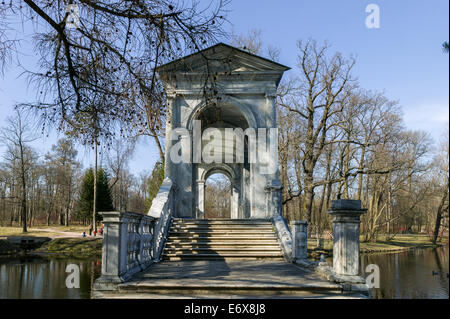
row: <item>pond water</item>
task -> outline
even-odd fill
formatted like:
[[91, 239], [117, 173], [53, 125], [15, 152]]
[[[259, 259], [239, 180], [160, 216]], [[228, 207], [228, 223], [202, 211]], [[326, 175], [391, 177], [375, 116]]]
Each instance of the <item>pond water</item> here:
[[[91, 288], [95, 279], [99, 277], [101, 272], [101, 259], [75, 260], [77, 259], [60, 259], [46, 258], [35, 256], [0, 258], [0, 298], [29, 299], [33, 298], [38, 299], [85, 299], [91, 297]], [[73, 271], [66, 272], [66, 267], [70, 264], [78, 265], [80, 274], [80, 288], [66, 288], [66, 279]]]
[[449, 298], [449, 246], [433, 249], [416, 249], [398, 253], [361, 255], [361, 269], [365, 269], [369, 264], [377, 264], [380, 270], [380, 288], [376, 289], [372, 289], [372, 297], [378, 299], [422, 299]]
[[[18, 257], [0, 258], [0, 299], [11, 298], [23, 299], [30, 298], [59, 298], [82, 299], [91, 297], [91, 290], [94, 280], [100, 276], [101, 268], [101, 259], [82, 260], [66, 259], [57, 259], [27, 256], [28, 257]], [[417, 249], [399, 253], [363, 255], [361, 259], [362, 269], [371, 264], [378, 264], [380, 271], [380, 288], [372, 290], [373, 298], [419, 299], [428, 298], [449, 298], [449, 248], [448, 246], [435, 249]], [[75, 288], [67, 289], [66, 284], [66, 279], [69, 274], [65, 272], [68, 264], [75, 264], [79, 266], [80, 272], [80, 289]], [[433, 271], [437, 273], [433, 275]]]

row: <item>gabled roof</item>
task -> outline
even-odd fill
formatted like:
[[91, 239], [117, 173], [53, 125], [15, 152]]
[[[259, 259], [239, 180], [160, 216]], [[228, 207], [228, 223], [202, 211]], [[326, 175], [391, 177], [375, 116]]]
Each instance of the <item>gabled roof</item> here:
[[290, 68], [281, 64], [245, 51], [223, 43], [218, 44], [160, 66], [156, 70], [159, 74], [166, 73], [204, 73], [208, 68], [217, 72], [256, 72], [277, 72], [282, 73]]

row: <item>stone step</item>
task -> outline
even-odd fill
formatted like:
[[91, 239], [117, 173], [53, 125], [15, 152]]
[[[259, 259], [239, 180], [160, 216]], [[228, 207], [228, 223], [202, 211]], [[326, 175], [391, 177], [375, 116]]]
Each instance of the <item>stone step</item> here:
[[249, 247], [249, 248], [254, 247], [280, 247], [276, 241], [266, 242], [240, 242], [238, 243], [222, 241], [220, 242], [198, 242], [200, 243], [194, 242], [185, 242], [181, 241], [175, 242], [176, 241], [171, 241], [166, 243], [166, 247], [175, 248], [179, 247], [180, 248], [189, 247], [193, 248], [195, 247], [204, 248], [209, 247], [213, 248], [230, 247], [244, 248]]
[[287, 263], [278, 257], [267, 258], [260, 260], [256, 257], [248, 258], [249, 261], [243, 261], [243, 257], [226, 258], [220, 257], [203, 260], [194, 257], [189, 260], [183, 260], [179, 257], [172, 257], [173, 262], [168, 258], [162, 262], [154, 264], [146, 271], [136, 276], [134, 280], [119, 284], [117, 291], [107, 290], [94, 290], [94, 298], [222, 298], [244, 298], [248, 299], [257, 298], [365, 298], [357, 293], [345, 294], [341, 285], [328, 282], [312, 272], [291, 263]]
[[212, 252], [210, 253], [225, 252], [277, 252], [281, 252], [280, 247], [268, 247], [265, 246], [261, 247], [220, 247], [216, 248], [208, 247], [194, 247], [192, 248], [188, 247], [184, 248], [176, 247], [165, 247], [165, 252], [170, 253], [183, 252], [203, 252], [207, 253]]
[[256, 230], [261, 231], [259, 230], [266, 231], [273, 231], [273, 226], [269, 225], [268, 226], [264, 225], [260, 226], [234, 225], [173, 225], [169, 228], [172, 230], [180, 230], [195, 231], [208, 230], [212, 231], [219, 230], [239, 230], [248, 231], [246, 230], [252, 231]]
[[268, 220], [232, 220], [228, 219], [218, 220], [202, 220], [184, 219], [180, 220], [174, 219], [173, 222], [174, 225], [256, 225], [266, 225], [264, 226], [272, 225], [272, 222]]
[[267, 258], [272, 259], [282, 260], [283, 255], [277, 240], [272, 224], [269, 220], [257, 220], [203, 219], [199, 220], [187, 219], [174, 219], [169, 231], [169, 234], [164, 251], [163, 259], [173, 261], [179, 260], [242, 259], [258, 260]]
[[217, 248], [235, 247], [239, 249], [240, 248], [265, 247], [271, 248], [272, 247], [277, 248], [281, 248], [276, 241], [265, 243], [264, 241], [263, 243], [255, 242], [248, 243], [238, 242], [181, 242], [167, 242], [166, 247], [174, 248], [195, 247], [202, 248], [206, 247]]
[[211, 235], [228, 235], [226, 234], [235, 235], [241, 234], [244, 235], [253, 235], [257, 236], [264, 235], [270, 235], [275, 233], [272, 231], [259, 231], [253, 230], [249, 231], [239, 230], [229, 229], [231, 230], [200, 230], [196, 231], [182, 230], [170, 230], [169, 233], [170, 235], [174, 234], [175, 235], [196, 234], [198, 235], [202, 234]]
[[269, 235], [262, 235], [258, 237], [241, 235], [216, 236], [199, 235], [191, 234], [186, 234], [178, 236], [170, 235], [168, 242], [175, 240], [184, 241], [184, 240], [189, 241], [211, 241], [209, 242], [216, 241], [247, 241], [270, 240], [275, 241], [277, 237]]
[[272, 260], [283, 261], [283, 255], [277, 252], [259, 253], [254, 252], [242, 253], [234, 253], [230, 252], [226, 253], [223, 253], [216, 253], [212, 254], [204, 253], [184, 253], [180, 254], [176, 253], [172, 253], [164, 254], [163, 260], [170, 261], [193, 260]]
[[[185, 285], [155, 284], [145, 282], [134, 285], [132, 284], [119, 284], [118, 293], [125, 294], [133, 294], [138, 298], [142, 298], [146, 295], [165, 296], [171, 297], [188, 298], [202, 297], [211, 298], [234, 298], [302, 298], [337, 298], [347, 296], [342, 293], [342, 288], [334, 285], [324, 286], [313, 286], [309, 285], [299, 286], [280, 285], [270, 284], [261, 284], [249, 286], [244, 284], [231, 282], [230, 284], [215, 285], [193, 284]], [[113, 294], [107, 298], [114, 298]]]

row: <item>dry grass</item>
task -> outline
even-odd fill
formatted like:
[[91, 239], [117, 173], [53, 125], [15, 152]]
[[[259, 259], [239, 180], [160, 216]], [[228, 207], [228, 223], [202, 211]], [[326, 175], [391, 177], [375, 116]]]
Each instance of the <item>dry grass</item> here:
[[88, 227], [84, 226], [67, 226], [69, 227], [61, 226], [56, 226], [34, 226], [28, 229], [28, 233], [23, 233], [21, 227], [0, 227], [0, 237], [15, 236], [21, 236], [44, 237], [54, 237], [63, 236], [67, 233], [73, 233], [80, 234], [84, 231], [88, 232]]
[[48, 232], [38, 231], [31, 229], [26, 233], [22, 233], [22, 228], [16, 227], [0, 227], [0, 237], [21, 236], [42, 237], [52, 237], [60, 235], [61, 233], [52, 232]]
[[58, 238], [46, 243], [36, 250], [34, 252], [43, 253], [47, 253], [58, 256], [78, 258], [100, 257], [102, 253], [102, 238]]
[[[360, 246], [361, 253], [389, 252], [402, 251], [414, 248], [430, 248], [438, 246], [432, 243], [427, 235], [410, 234], [406, 235], [397, 235], [391, 240], [386, 240], [386, 237], [380, 236], [376, 242], [365, 242], [361, 241]], [[333, 244], [332, 240], [324, 240], [323, 249], [317, 250], [314, 254], [314, 248], [316, 248], [316, 239], [312, 239], [308, 241], [308, 249], [312, 255], [317, 255], [321, 253], [328, 255], [332, 255]], [[447, 244], [448, 240], [444, 240], [440, 245]]]

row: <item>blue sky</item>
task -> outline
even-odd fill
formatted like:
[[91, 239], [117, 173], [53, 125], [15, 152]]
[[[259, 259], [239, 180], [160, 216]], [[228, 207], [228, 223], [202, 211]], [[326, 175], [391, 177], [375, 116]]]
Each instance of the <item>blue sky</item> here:
[[[320, 42], [327, 41], [332, 45], [331, 49], [347, 55], [353, 54], [358, 61], [353, 71], [363, 88], [385, 92], [388, 98], [399, 101], [403, 111], [406, 128], [430, 132], [435, 141], [439, 139], [448, 127], [449, 85], [449, 55], [442, 52], [441, 43], [449, 40], [449, 0], [374, 0], [370, 1], [352, 0], [277, 0], [234, 0], [229, 4], [227, 18], [230, 23], [225, 26], [226, 30], [238, 34], [247, 34], [252, 28], [261, 30], [263, 44], [275, 46], [281, 50], [280, 62], [293, 68], [285, 76], [295, 75], [297, 53], [296, 40], [312, 38]], [[19, 70], [10, 68], [0, 82], [0, 126], [4, 125], [4, 118], [11, 114], [14, 103], [33, 99], [36, 95], [30, 86], [28, 90], [25, 78], [18, 78]], [[129, 167], [134, 174], [145, 170], [151, 170], [158, 157], [157, 149], [151, 140], [141, 140]], [[366, 15], [365, 8], [370, 3], [378, 4], [380, 11], [380, 29], [368, 29], [365, 24]], [[42, 152], [48, 150], [57, 137], [55, 133], [48, 138], [40, 139], [32, 144]], [[21, 50], [27, 53], [22, 60], [26, 66], [33, 67], [36, 59], [26, 43]], [[86, 166], [90, 165], [92, 155], [80, 149], [80, 158]]]

